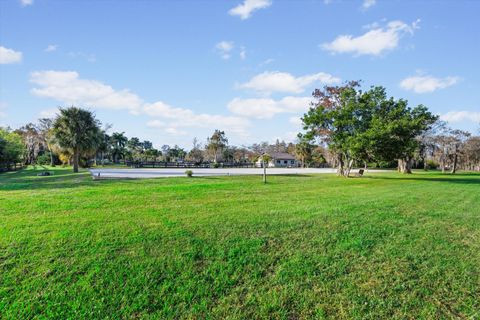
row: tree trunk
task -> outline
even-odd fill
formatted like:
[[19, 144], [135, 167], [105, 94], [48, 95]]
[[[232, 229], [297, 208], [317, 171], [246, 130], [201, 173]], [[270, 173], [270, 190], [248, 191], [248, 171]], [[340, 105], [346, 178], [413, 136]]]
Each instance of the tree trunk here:
[[457, 152], [455, 152], [454, 159], [452, 167], [451, 173], [454, 174], [456, 173], [458, 158]]
[[347, 164], [347, 167], [346, 167], [343, 175], [348, 178], [353, 165], [353, 159], [351, 160], [349, 160]]
[[79, 171], [79, 154], [78, 150], [74, 150], [73, 157], [73, 171], [74, 173], [78, 173]]
[[406, 158], [404, 159], [399, 159], [398, 162], [398, 171], [404, 174], [411, 174], [412, 172], [411, 170], [412, 166], [412, 162], [410, 158]]
[[338, 158], [338, 162], [337, 175], [342, 176], [344, 173], [344, 164], [342, 155], [339, 155]]

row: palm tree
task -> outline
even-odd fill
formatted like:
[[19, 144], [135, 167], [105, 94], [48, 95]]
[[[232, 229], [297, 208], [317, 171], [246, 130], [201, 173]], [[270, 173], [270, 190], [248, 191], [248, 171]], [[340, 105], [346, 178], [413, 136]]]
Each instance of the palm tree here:
[[73, 158], [73, 172], [78, 172], [79, 160], [80, 155], [90, 151], [96, 148], [100, 141], [101, 134], [100, 123], [90, 111], [75, 107], [66, 108], [60, 108], [60, 112], [53, 124], [53, 131], [56, 141], [61, 148], [71, 151]]
[[126, 144], [127, 146], [128, 139], [124, 134], [124, 132], [118, 133], [119, 132], [114, 132], [111, 137], [111, 143], [113, 147], [112, 153], [114, 158], [114, 162], [118, 164], [119, 156], [124, 156], [125, 150]]

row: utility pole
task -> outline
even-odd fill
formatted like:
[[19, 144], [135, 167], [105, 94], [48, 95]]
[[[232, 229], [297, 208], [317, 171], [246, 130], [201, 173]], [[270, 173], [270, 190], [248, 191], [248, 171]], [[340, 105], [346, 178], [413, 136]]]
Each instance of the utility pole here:
[[266, 156], [265, 153], [262, 155], [262, 159], [263, 175], [263, 183], [266, 184], [267, 182], [266, 168], [265, 159]]

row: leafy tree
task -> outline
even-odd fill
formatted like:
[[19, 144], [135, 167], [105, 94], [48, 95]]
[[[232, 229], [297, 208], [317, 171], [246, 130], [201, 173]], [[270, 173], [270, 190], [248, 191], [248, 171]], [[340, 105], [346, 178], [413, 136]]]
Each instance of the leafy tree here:
[[198, 143], [198, 139], [195, 137], [193, 140], [193, 144], [192, 149], [188, 152], [187, 157], [188, 160], [191, 161], [198, 163], [200, 163], [203, 161], [204, 157], [204, 153], [199, 142]]
[[451, 172], [453, 174], [455, 174], [457, 169], [458, 162], [458, 158], [462, 152], [464, 150], [462, 150], [467, 140], [471, 135], [470, 133], [465, 131], [460, 130], [456, 129], [458, 130], [452, 130], [451, 132], [452, 140], [453, 158], [453, 162]]
[[153, 161], [161, 154], [159, 150], [153, 148], [149, 148], [151, 149], [145, 150], [144, 154], [147, 162], [149, 158], [152, 158]]
[[360, 104], [358, 100], [359, 95], [356, 89], [360, 83], [356, 81], [351, 81], [342, 86], [326, 86], [323, 90], [317, 89], [313, 92], [313, 97], [315, 101], [312, 106], [302, 119], [304, 128], [307, 132], [301, 137], [306, 140], [318, 139], [323, 143], [327, 143], [332, 151], [337, 155], [338, 161], [338, 175], [348, 176], [354, 161], [365, 157], [365, 150], [362, 145], [363, 140], [358, 133], [365, 131], [365, 124], [370, 116], [367, 111], [364, 104]]
[[296, 144], [295, 151], [296, 156], [301, 160], [302, 169], [303, 167], [304, 169], [307, 164], [307, 167], [309, 163], [312, 156], [312, 152], [314, 148], [315, 147], [311, 144], [311, 140], [305, 138], [301, 135], [299, 135], [300, 141]]
[[431, 128], [434, 123], [438, 120], [438, 117], [429, 112], [425, 106], [419, 105], [413, 108], [408, 107], [408, 102], [403, 99], [396, 100], [393, 98], [387, 98], [384, 87], [376, 87], [363, 94], [363, 103], [371, 104], [370, 110], [371, 116], [370, 122], [367, 129], [361, 137], [362, 145], [367, 152], [367, 160], [372, 159], [378, 161], [390, 161], [398, 159], [398, 168], [401, 173], [411, 173], [412, 164], [414, 156], [420, 145], [418, 137]]
[[34, 164], [39, 154], [43, 149], [43, 143], [44, 141], [36, 125], [32, 123], [29, 123], [14, 131], [18, 134], [21, 135], [25, 145], [25, 157], [24, 155], [25, 164]]
[[211, 137], [207, 138], [207, 148], [213, 155], [214, 161], [216, 164], [218, 160], [218, 156], [222, 153], [224, 149], [227, 145], [228, 144], [228, 140], [226, 136], [224, 131], [219, 131], [221, 130], [216, 129], [212, 135]]
[[66, 108], [60, 108], [59, 113], [53, 124], [53, 130], [55, 138], [61, 148], [71, 151], [73, 158], [73, 172], [78, 172], [79, 160], [80, 155], [88, 153], [97, 148], [101, 140], [101, 134], [100, 123], [90, 111], [75, 107]]
[[49, 152], [50, 158], [50, 164], [51, 166], [55, 166], [54, 157], [53, 150], [52, 152], [52, 147], [55, 142], [54, 136], [53, 133], [53, 125], [54, 119], [48, 118], [43, 118], [39, 119], [38, 129], [40, 137], [43, 141]]
[[383, 87], [373, 87], [365, 92], [358, 90], [359, 82], [353, 81], [342, 86], [326, 87], [322, 90], [315, 90], [313, 94], [316, 101], [303, 118], [304, 128], [307, 132], [304, 137], [308, 139], [318, 138], [330, 148], [337, 156], [339, 174], [348, 177], [354, 161], [364, 163], [370, 160], [381, 161], [390, 161], [394, 159], [399, 159], [399, 170], [404, 173], [410, 173], [412, 160], [418, 145], [417, 136], [429, 128], [438, 118], [431, 114], [426, 107], [420, 105], [412, 109], [408, 107], [407, 101], [402, 99], [396, 100], [392, 98], [387, 99], [386, 92]]
[[22, 162], [25, 148], [22, 138], [18, 133], [12, 132], [7, 128], [0, 128], [0, 167], [4, 167], [9, 168], [10, 164], [15, 163]]

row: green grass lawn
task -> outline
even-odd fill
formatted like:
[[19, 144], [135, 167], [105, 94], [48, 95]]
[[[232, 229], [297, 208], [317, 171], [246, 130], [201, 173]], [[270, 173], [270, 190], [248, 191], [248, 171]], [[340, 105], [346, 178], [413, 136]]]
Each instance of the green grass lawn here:
[[0, 175], [0, 317], [7, 319], [50, 318], [64, 319], [125, 318], [255, 319], [260, 318], [285, 319], [449, 319], [453, 318], [478, 319], [480, 315], [480, 174], [445, 175], [420, 172], [408, 176], [396, 174], [368, 174], [362, 178], [346, 179], [330, 175], [294, 176], [271, 176], [267, 185], [261, 184], [261, 177], [252, 176], [93, 181], [88, 173], [72, 174], [67, 169], [55, 169], [55, 176], [37, 178], [38, 171], [30, 170]]

